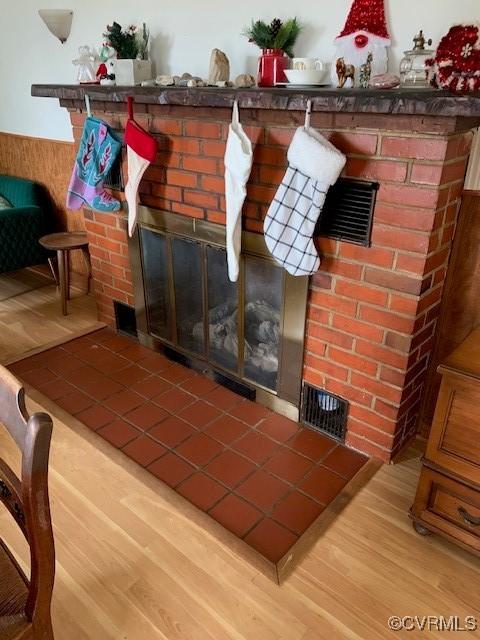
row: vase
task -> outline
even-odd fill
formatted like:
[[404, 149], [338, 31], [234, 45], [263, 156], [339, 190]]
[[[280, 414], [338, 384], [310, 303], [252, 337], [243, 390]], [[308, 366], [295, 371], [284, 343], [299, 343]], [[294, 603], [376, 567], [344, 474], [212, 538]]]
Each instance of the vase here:
[[115, 62], [114, 74], [115, 72], [115, 81], [116, 85], [131, 86], [141, 84], [141, 81], [150, 80], [152, 76], [151, 61], [147, 60], [129, 59], [117, 59]]
[[281, 49], [264, 49], [259, 59], [257, 83], [259, 87], [273, 87], [276, 83], [283, 82], [287, 82], [286, 77], [284, 72], [288, 65], [289, 59]]

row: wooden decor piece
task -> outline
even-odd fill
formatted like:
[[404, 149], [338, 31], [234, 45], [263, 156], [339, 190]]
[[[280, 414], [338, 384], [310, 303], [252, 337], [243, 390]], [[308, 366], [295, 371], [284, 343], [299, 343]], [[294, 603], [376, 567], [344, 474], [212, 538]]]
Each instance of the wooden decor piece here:
[[25, 406], [24, 390], [19, 381], [4, 367], [0, 367], [0, 420], [12, 437], [21, 453], [21, 478], [17, 477], [4, 460], [0, 457], [0, 500], [12, 516], [24, 535], [30, 548], [31, 568], [29, 581], [4, 542], [0, 538], [0, 638], [8, 640], [53, 640], [50, 609], [55, 570], [55, 556], [48, 495], [48, 464], [52, 425], [51, 417], [43, 412], [28, 416]]
[[480, 555], [480, 413], [478, 409], [480, 405], [480, 328], [477, 328], [440, 366], [438, 370], [443, 377], [433, 423], [414, 504], [411, 511], [415, 529], [424, 536], [430, 532], [436, 532], [465, 548]]

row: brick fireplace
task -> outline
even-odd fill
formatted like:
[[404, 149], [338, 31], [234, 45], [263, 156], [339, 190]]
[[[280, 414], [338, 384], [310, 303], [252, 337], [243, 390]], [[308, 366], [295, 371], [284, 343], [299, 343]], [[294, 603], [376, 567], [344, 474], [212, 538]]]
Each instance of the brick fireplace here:
[[[415, 432], [422, 389], [433, 344], [442, 293], [472, 139], [471, 127], [478, 123], [478, 118], [457, 117], [451, 109], [446, 115], [435, 115], [424, 107], [414, 110], [404, 104], [399, 113], [381, 113], [383, 94], [366, 108], [320, 100], [315, 104], [311, 122], [348, 156], [344, 176], [379, 182], [370, 248], [320, 236], [316, 241], [323, 258], [320, 271], [310, 279], [303, 371], [304, 381], [338, 395], [349, 402], [346, 445], [389, 462]], [[161, 104], [149, 94], [143, 100], [137, 88], [136, 117], [140, 124], [158, 137], [160, 150], [155, 164], [148, 169], [139, 191], [142, 205], [222, 225], [225, 221], [223, 158], [231, 111], [204, 90], [197, 99], [171, 98], [177, 104]], [[302, 100], [268, 99], [262, 104], [246, 96], [240, 116], [254, 147], [254, 161], [243, 218], [244, 230], [262, 234], [262, 220], [285, 170], [287, 147], [297, 126], [303, 124]], [[113, 300], [134, 306], [134, 290], [124, 217], [85, 210], [85, 225], [89, 238], [99, 319], [114, 325]], [[91, 94], [93, 112], [121, 131], [127, 118], [122, 93], [102, 93], [96, 88]], [[80, 138], [85, 112], [76, 87], [59, 93], [40, 91], [33, 95], [56, 95], [69, 111], [76, 142]]]

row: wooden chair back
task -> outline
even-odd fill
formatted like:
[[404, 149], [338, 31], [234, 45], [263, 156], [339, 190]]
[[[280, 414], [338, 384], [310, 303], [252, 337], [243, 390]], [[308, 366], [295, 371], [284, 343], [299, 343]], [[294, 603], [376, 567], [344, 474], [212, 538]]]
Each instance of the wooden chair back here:
[[48, 467], [50, 444], [53, 424], [50, 415], [43, 413], [36, 413], [29, 416], [26, 409], [24, 389], [19, 381], [4, 367], [0, 366], [0, 421], [12, 437], [21, 453], [21, 475], [20, 479], [0, 456], [0, 499], [24, 534], [30, 549], [30, 579], [28, 583], [28, 596], [25, 608], [25, 618], [33, 624], [33, 638], [53, 638], [50, 609], [55, 573], [55, 555], [48, 494]]

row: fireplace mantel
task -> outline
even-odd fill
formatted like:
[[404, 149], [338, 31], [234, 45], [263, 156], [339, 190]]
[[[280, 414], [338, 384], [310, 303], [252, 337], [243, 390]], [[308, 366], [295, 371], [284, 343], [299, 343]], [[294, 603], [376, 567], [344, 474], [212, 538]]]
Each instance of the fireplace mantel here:
[[108, 103], [125, 102], [128, 96], [133, 96], [137, 104], [203, 107], [231, 107], [235, 99], [241, 108], [296, 111], [305, 110], [310, 99], [313, 111], [337, 113], [336, 112], [459, 117], [478, 119], [480, 123], [480, 96], [453, 94], [442, 90], [426, 89], [400, 89], [381, 90], [318, 88], [307, 89], [279, 88], [258, 88], [244, 89], [222, 88], [138, 87], [126, 87], [90, 85], [34, 84], [31, 89], [32, 96], [56, 98], [62, 100], [83, 100], [86, 94], [94, 101], [100, 101]]

